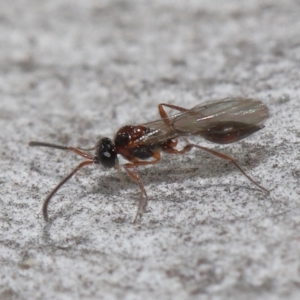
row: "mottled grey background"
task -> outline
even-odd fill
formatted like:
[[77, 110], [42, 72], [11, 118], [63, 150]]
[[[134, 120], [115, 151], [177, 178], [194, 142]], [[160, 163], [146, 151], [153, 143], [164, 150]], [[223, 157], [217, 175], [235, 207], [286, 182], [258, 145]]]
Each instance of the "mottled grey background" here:
[[[0, 6], [0, 159], [0, 299], [284, 299], [300, 299], [300, 190], [299, 186], [300, 98], [300, 2], [295, 0], [213, 1], [195, 0], [162, 1], [30, 0], [1, 0]], [[255, 97], [265, 102], [270, 108], [271, 117], [267, 120], [265, 129], [238, 143], [225, 146], [214, 145], [197, 138], [191, 140], [232, 155], [249, 174], [272, 192], [268, 198], [230, 165], [206, 154], [194, 151], [182, 157], [164, 156], [161, 163], [151, 167], [139, 168], [139, 172], [149, 196], [148, 210], [137, 224], [131, 224], [137, 210], [138, 188], [127, 177], [123, 189], [116, 170], [106, 171], [95, 165], [83, 170], [63, 188], [52, 201], [49, 208], [51, 222], [46, 225], [41, 214], [42, 201], [51, 190], [80, 160], [77, 156], [57, 150], [27, 147], [31, 139], [85, 147], [93, 146], [99, 137], [106, 135], [112, 137], [118, 128], [127, 123], [142, 123], [158, 118], [157, 105], [164, 101], [189, 108], [206, 100], [224, 98], [229, 96]]]

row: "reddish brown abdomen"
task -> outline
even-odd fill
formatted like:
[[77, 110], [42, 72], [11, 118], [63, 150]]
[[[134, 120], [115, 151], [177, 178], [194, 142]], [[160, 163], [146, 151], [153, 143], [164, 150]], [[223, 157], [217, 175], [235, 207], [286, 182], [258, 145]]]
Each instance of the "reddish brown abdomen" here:
[[199, 133], [203, 137], [207, 140], [215, 143], [222, 144], [232, 143], [247, 137], [248, 136], [261, 129], [264, 126], [255, 125], [239, 122], [226, 121], [224, 122], [220, 122], [216, 124], [212, 124]]

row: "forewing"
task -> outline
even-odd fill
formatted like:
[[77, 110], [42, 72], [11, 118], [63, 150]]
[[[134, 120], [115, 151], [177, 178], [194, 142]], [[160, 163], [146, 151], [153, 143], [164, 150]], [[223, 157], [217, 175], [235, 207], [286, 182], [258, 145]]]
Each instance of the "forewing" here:
[[268, 116], [268, 108], [260, 101], [255, 99], [243, 98], [227, 98], [222, 100], [209, 102], [196, 106], [188, 111], [178, 116], [173, 119], [173, 126], [174, 130], [182, 134], [187, 135], [199, 134], [203, 130], [209, 127], [213, 124], [217, 124], [221, 122], [238, 122], [251, 125], [261, 125]]
[[158, 120], [144, 124], [142, 125], [150, 129], [150, 132], [139, 139], [138, 143], [145, 144], [158, 143], [163, 142], [169, 139], [173, 139], [179, 136], [194, 135], [200, 134], [213, 125], [223, 122], [237, 122], [252, 125], [261, 125], [268, 116], [268, 108], [260, 101], [255, 99], [245, 98], [228, 98], [220, 100], [207, 102], [196, 106], [185, 112], [174, 115], [167, 118]]

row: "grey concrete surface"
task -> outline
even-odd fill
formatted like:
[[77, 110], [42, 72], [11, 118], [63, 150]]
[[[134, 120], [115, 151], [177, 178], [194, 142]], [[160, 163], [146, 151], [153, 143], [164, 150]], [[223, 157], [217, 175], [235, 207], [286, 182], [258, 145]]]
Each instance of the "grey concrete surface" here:
[[[30, 0], [1, 0], [0, 5], [0, 188], [0, 299], [300, 299], [300, 165], [299, 161], [300, 125], [300, 2], [295, 0], [213, 1], [195, 0], [162, 1]], [[195, 137], [192, 141], [233, 156], [249, 175], [272, 192], [268, 197], [264, 194], [227, 163], [196, 150], [180, 157], [164, 155], [161, 162], [155, 166], [138, 168], [149, 197], [149, 205], [143, 216], [136, 224], [131, 224], [136, 213], [139, 189], [124, 173], [124, 187], [115, 170], [108, 171], [98, 166], [89, 166], [82, 170], [59, 191], [49, 206], [50, 223], [44, 223], [41, 212], [42, 203], [53, 187], [82, 160], [74, 155], [58, 150], [28, 147], [28, 141], [35, 140], [85, 147], [92, 147], [101, 136], [112, 136], [121, 125], [145, 123], [158, 117], [157, 104], [165, 102], [190, 108], [204, 101], [236, 96], [258, 98], [268, 105], [271, 114], [264, 129], [240, 142], [225, 146], [215, 145]]]

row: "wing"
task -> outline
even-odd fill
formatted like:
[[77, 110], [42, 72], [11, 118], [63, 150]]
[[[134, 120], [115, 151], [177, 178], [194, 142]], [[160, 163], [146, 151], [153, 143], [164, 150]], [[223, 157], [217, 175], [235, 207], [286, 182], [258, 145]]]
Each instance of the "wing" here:
[[182, 133], [193, 134], [198, 134], [198, 132], [208, 127], [212, 124], [215, 124], [221, 122], [238, 122], [253, 125], [260, 125], [268, 116], [268, 109], [262, 102], [254, 99], [240, 98], [227, 98], [222, 100], [209, 102], [196, 106], [188, 111], [176, 117], [173, 123], [174, 128]]
[[144, 124], [146, 127], [150, 128], [150, 132], [141, 139], [141, 142], [146, 144], [153, 143], [162, 142], [168, 139], [173, 139], [180, 136], [195, 135], [200, 135], [206, 139], [216, 143], [231, 143], [246, 137], [262, 128], [262, 124], [268, 116], [268, 108], [259, 100], [247, 98], [226, 98], [226, 99], [208, 102], [198, 105], [187, 111], [167, 118]]

